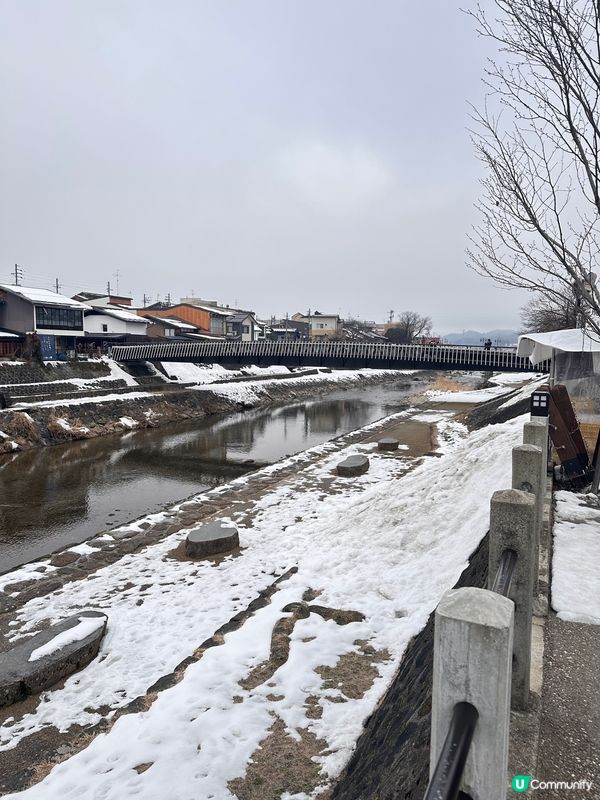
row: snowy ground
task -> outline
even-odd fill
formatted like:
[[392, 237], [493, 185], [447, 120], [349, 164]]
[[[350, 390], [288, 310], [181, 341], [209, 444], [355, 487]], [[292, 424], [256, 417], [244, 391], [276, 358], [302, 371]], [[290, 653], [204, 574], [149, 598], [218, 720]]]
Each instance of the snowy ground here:
[[[240, 373], [228, 369], [218, 364], [198, 364], [178, 362], [161, 362], [164, 369], [169, 378], [183, 383], [195, 383], [200, 384], [211, 383], [234, 377]], [[279, 368], [289, 372], [285, 367]]]
[[[175, 560], [170, 554], [185, 538], [185, 530], [95, 573], [96, 579], [71, 583], [47, 597], [32, 600], [19, 611], [14, 627], [16, 640], [45, 620], [57, 621], [84, 608], [95, 608], [108, 614], [108, 631], [97, 659], [57, 690], [46, 692], [38, 708], [0, 730], [0, 751], [15, 747], [24, 737], [51, 724], [64, 731], [75, 722], [87, 726], [100, 720], [99, 706], [122, 707], [167, 673], [281, 575], [295, 566], [297, 572], [280, 583], [270, 602], [188, 667], [181, 682], [161, 692], [147, 711], [120, 717], [107, 734], [96, 737], [86, 749], [54, 768], [42, 782], [12, 798], [120, 800], [137, 797], [147, 800], [234, 799], [227, 782], [244, 774], [252, 755], [279, 718], [294, 739], [307, 730], [327, 745], [318, 757], [323, 784], [343, 768], [368, 716], [387, 687], [410, 639], [422, 629], [443, 593], [454, 584], [489, 525], [489, 499], [494, 491], [510, 486], [511, 448], [521, 441], [524, 417], [470, 433], [442, 411], [423, 415], [431, 422], [437, 421], [441, 458], [426, 458], [410, 472], [406, 460], [375, 452], [371, 445], [353, 445], [340, 454], [320, 445], [323, 458], [238, 512], [233, 501], [225, 518], [238, 526], [242, 553], [217, 563]], [[250, 689], [239, 685], [269, 657], [272, 627], [292, 614], [282, 609], [291, 602], [299, 603], [309, 588], [319, 593], [316, 603], [327, 608], [360, 612], [365, 619], [341, 625], [316, 613], [295, 621], [287, 660], [268, 679]], [[358, 652], [358, 641], [366, 641], [387, 658], [376, 663], [376, 678], [362, 697], [352, 698], [326, 684], [318, 668], [335, 666], [343, 655]], [[368, 452], [372, 463], [368, 474], [351, 479], [333, 476], [336, 462], [354, 452]], [[321, 709], [320, 718], [308, 713], [310, 699]], [[294, 794], [285, 800], [308, 798], [307, 794]]]
[[[267, 376], [279, 376], [286, 375], [295, 380], [294, 375], [287, 367], [276, 365], [265, 367], [248, 365], [239, 370], [228, 369], [219, 364], [198, 364], [174, 362], [161, 362], [169, 378], [174, 381], [204, 385], [222, 382], [232, 378], [253, 375], [263, 378]], [[341, 380], [348, 380], [349, 376], [356, 378], [358, 374], [389, 374], [390, 370], [335, 370], [331, 372], [327, 370], [327, 379], [333, 382]], [[417, 370], [394, 370], [398, 374], [413, 374]], [[318, 375], [306, 376], [314, 381], [323, 379], [323, 374]], [[304, 380], [302, 377], [297, 380]]]
[[552, 605], [560, 618], [570, 621], [600, 625], [600, 501], [596, 495], [560, 491], [555, 493], [556, 506], [553, 531], [554, 543], [552, 578]]

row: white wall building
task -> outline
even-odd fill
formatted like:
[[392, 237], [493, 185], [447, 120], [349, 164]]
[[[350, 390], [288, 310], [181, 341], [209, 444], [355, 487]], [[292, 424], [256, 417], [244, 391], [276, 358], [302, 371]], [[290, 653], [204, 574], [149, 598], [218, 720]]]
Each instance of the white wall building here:
[[111, 334], [124, 334], [145, 335], [147, 331], [148, 319], [118, 307], [110, 307], [106, 306], [93, 308], [85, 314], [84, 323], [85, 333], [91, 335], [104, 333]]

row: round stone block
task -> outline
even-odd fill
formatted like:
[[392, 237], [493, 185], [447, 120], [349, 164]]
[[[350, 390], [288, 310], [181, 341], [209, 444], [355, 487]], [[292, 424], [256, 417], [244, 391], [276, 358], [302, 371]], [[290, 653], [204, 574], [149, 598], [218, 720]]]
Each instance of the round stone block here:
[[399, 445], [399, 440], [389, 437], [379, 439], [378, 444], [378, 451], [394, 451], [398, 449]]
[[341, 476], [357, 476], [366, 473], [369, 468], [369, 460], [367, 456], [363, 455], [352, 455], [337, 465], [337, 473]]
[[236, 528], [220, 522], [211, 522], [196, 529], [190, 532], [187, 536], [185, 544], [185, 550], [187, 555], [193, 558], [202, 558], [218, 554], [232, 549], [239, 546], [239, 536]]

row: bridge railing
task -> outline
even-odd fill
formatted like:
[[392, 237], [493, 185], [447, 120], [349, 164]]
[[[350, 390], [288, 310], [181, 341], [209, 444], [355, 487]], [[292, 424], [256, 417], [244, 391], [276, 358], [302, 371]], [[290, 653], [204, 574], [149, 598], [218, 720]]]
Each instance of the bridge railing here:
[[[435, 613], [435, 624], [430, 783], [424, 800], [455, 800], [459, 797], [475, 800], [505, 800], [511, 708], [525, 710], [529, 705], [532, 606], [539, 541], [538, 533], [542, 523], [537, 501], [545, 495], [545, 470], [541, 469], [548, 429], [538, 424], [534, 433], [540, 446], [527, 444], [513, 448], [512, 489], [494, 492], [490, 506], [489, 555], [488, 569], [490, 590], [469, 587], [450, 591], [441, 600]], [[524, 439], [532, 438], [531, 422], [525, 424]]]
[[[292, 363], [300, 365], [304, 362], [325, 366], [330, 365], [348, 367], [363, 366], [389, 368], [402, 368], [403, 363], [412, 367], [467, 368], [490, 370], [534, 371], [528, 358], [518, 357], [514, 348], [500, 348], [488, 350], [481, 347], [469, 347], [446, 345], [426, 345], [332, 341], [275, 341], [237, 342], [223, 341], [195, 342], [166, 342], [129, 345], [114, 345], [109, 353], [116, 361], [156, 361], [183, 360], [203, 362], [221, 361], [251, 363]], [[537, 369], [544, 372], [545, 365], [541, 365]]]

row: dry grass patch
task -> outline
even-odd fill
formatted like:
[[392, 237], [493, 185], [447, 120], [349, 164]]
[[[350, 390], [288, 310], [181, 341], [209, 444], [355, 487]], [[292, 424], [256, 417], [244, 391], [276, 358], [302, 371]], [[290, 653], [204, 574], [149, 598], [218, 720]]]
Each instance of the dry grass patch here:
[[271, 639], [270, 658], [253, 669], [248, 676], [239, 682], [241, 687], [247, 690], [251, 690], [268, 681], [281, 666], [286, 663], [289, 656], [291, 634], [298, 619], [308, 617], [309, 613], [305, 603], [294, 603], [293, 608], [285, 606], [284, 611], [293, 611], [292, 616], [278, 620], [274, 627]]
[[447, 392], [455, 392], [464, 391], [469, 388], [469, 387], [464, 384], [445, 376], [437, 376], [433, 382], [429, 384], [427, 388], [431, 390]]
[[326, 742], [318, 739], [310, 732], [302, 729], [298, 731], [301, 740], [297, 741], [286, 733], [284, 723], [278, 718], [266, 738], [252, 755], [252, 761], [243, 778], [237, 778], [228, 783], [228, 789], [240, 800], [279, 800], [284, 791], [293, 794], [304, 792], [309, 793], [323, 781], [318, 763], [313, 759], [328, 747]]
[[388, 661], [391, 657], [386, 649], [377, 651], [364, 640], [358, 640], [354, 643], [359, 647], [359, 651], [342, 655], [334, 667], [319, 667], [316, 671], [323, 679], [323, 688], [328, 689], [337, 689], [348, 699], [361, 699], [373, 684], [379, 673], [376, 664]]

